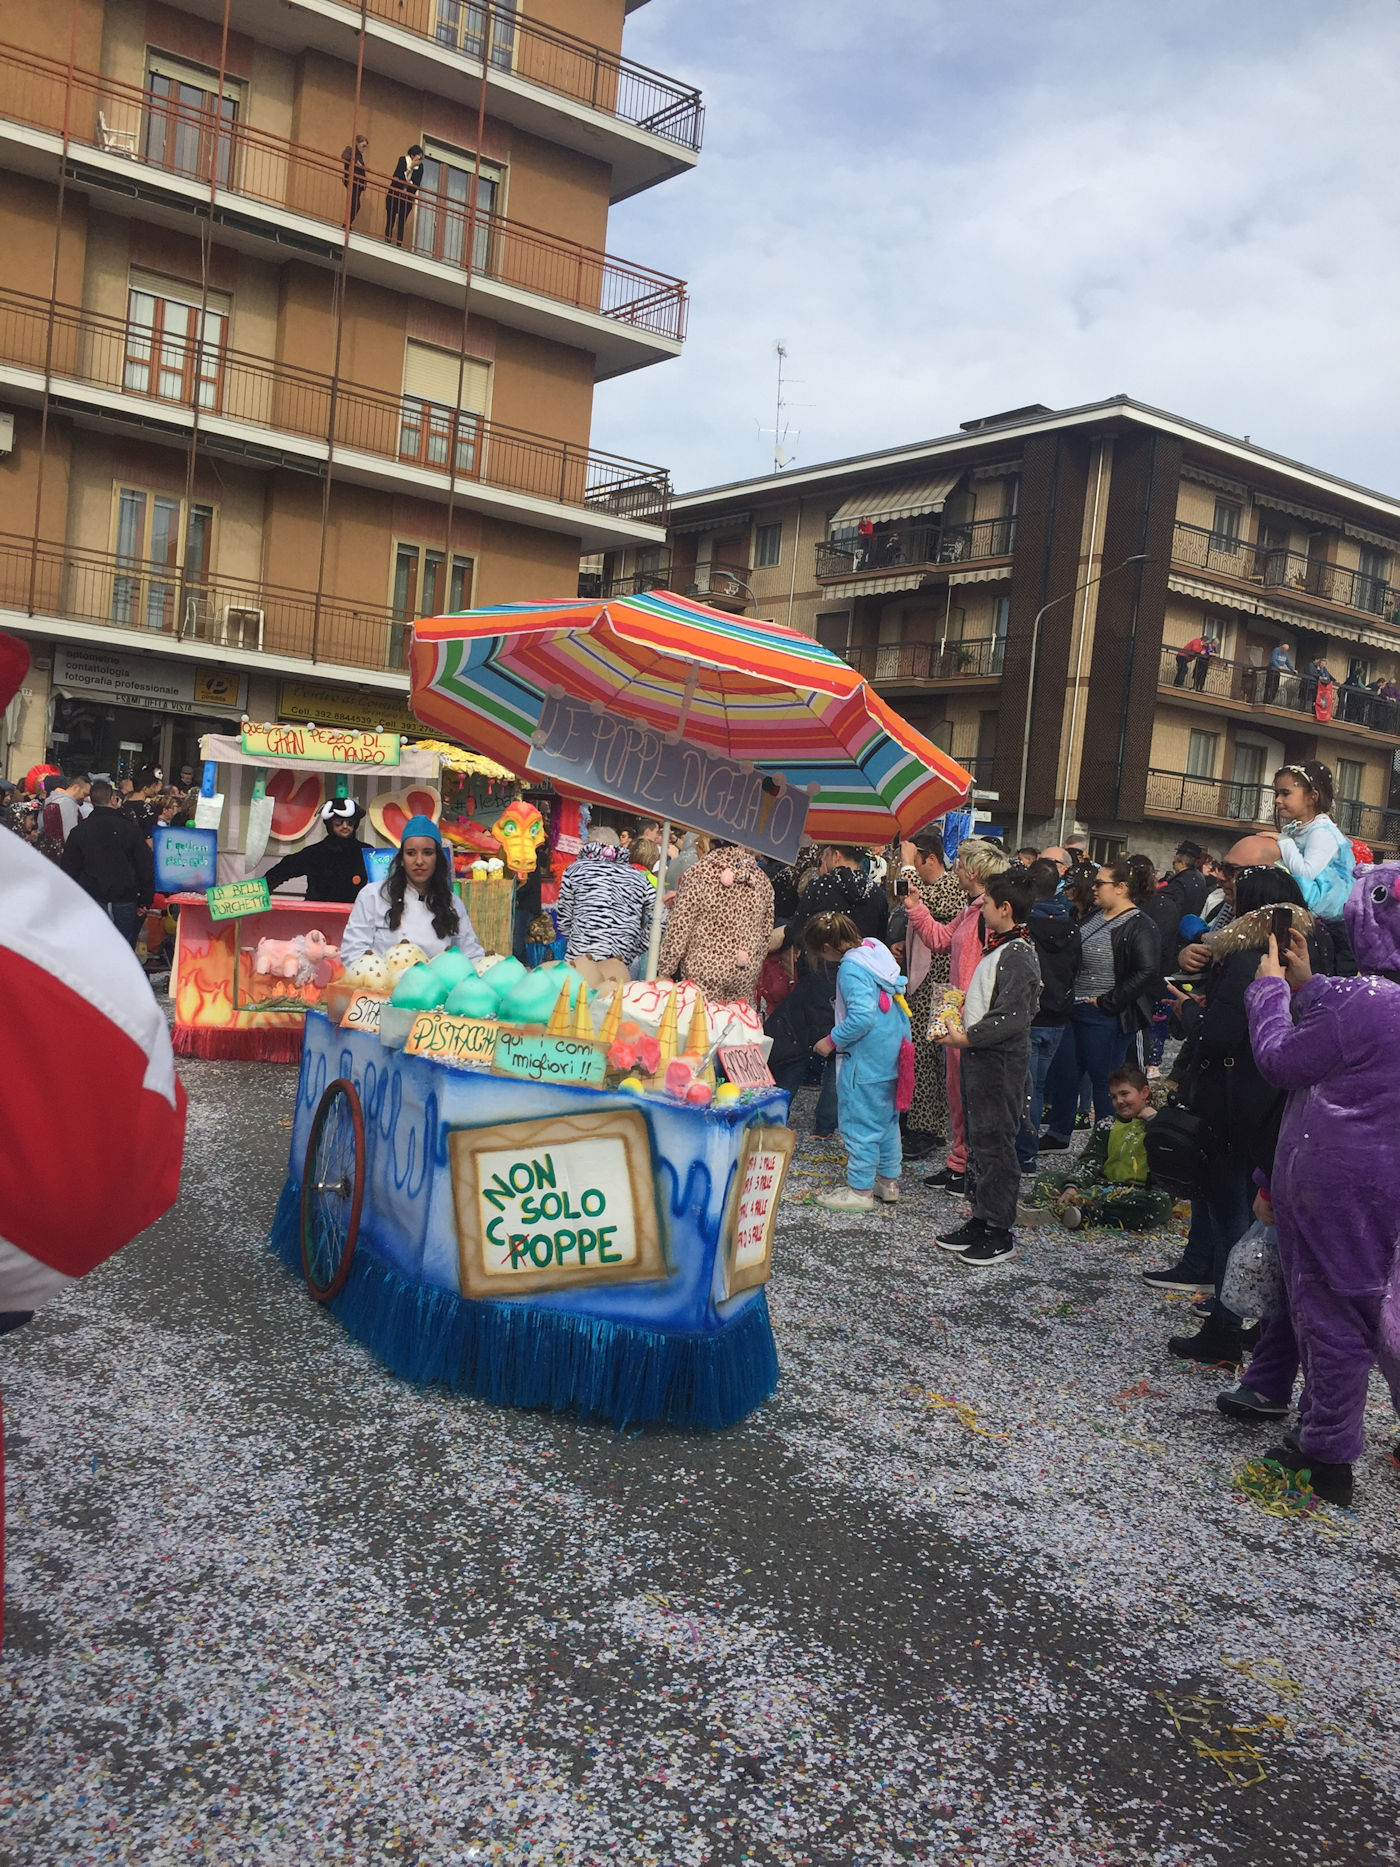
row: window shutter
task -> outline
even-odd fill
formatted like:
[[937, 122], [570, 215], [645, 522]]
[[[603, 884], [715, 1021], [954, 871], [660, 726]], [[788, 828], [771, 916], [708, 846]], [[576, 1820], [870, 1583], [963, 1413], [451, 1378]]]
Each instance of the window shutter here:
[[410, 339], [406, 343], [403, 394], [450, 408], [455, 405], [475, 413], [485, 413], [489, 388], [490, 364], [468, 356], [461, 371], [461, 399], [458, 405], [459, 356], [454, 352]]
[[[147, 293], [159, 299], [176, 302], [197, 308], [201, 301], [201, 290], [198, 283], [167, 277], [132, 266], [129, 270], [128, 280], [129, 290]], [[210, 289], [207, 295], [207, 307], [210, 312], [227, 316], [232, 308], [232, 297], [227, 293]]]

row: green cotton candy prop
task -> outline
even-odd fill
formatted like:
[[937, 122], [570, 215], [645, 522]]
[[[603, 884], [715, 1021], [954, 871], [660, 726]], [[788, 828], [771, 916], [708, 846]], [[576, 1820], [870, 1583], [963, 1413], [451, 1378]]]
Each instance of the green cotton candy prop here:
[[429, 969], [436, 979], [444, 982], [449, 993], [465, 981], [477, 978], [476, 970], [471, 960], [453, 948], [448, 948], [429, 963]]
[[392, 992], [391, 1003], [395, 1006], [407, 1009], [422, 1010], [434, 1009], [441, 1005], [451, 989], [448, 981], [439, 978], [428, 964], [419, 963], [409, 968], [401, 975]]
[[581, 976], [571, 968], [563, 966], [547, 966], [528, 973], [499, 1000], [499, 1017], [505, 1022], [520, 1024], [547, 1023], [561, 992], [567, 988], [571, 1005], [576, 1005], [578, 991], [589, 989]]
[[482, 979], [489, 984], [497, 1003], [523, 979], [530, 976], [527, 968], [517, 959], [512, 956], [502, 959], [487, 969]]
[[497, 995], [486, 978], [479, 978], [474, 975], [464, 980], [451, 991], [442, 1008], [450, 1014], [475, 1018], [494, 1019], [497, 1014]]

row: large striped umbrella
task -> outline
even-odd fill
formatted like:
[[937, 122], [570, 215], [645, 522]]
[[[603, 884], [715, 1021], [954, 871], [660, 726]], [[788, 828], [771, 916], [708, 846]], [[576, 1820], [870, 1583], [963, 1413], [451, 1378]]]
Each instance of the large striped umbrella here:
[[524, 774], [545, 697], [552, 687], [576, 700], [596, 701], [664, 734], [684, 719], [684, 738], [813, 791], [806, 827], [819, 840], [881, 845], [897, 834], [912, 835], [969, 793], [971, 775], [891, 710], [848, 664], [800, 631], [770, 622], [747, 621], [665, 591], [623, 599], [501, 605], [416, 622], [412, 652], [412, 711], [428, 725]]

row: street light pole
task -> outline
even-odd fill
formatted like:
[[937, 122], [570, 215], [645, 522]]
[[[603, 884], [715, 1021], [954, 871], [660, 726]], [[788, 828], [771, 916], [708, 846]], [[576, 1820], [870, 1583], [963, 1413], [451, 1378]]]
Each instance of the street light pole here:
[[1030, 665], [1020, 770], [1016, 830], [1016, 847], [1020, 847], [1023, 841], [1029, 750], [1039, 634], [1043, 617], [1050, 609], [1067, 600], [1071, 600], [1130, 564], [1146, 562], [1149, 554], [1139, 553], [1126, 558], [1107, 571], [1103, 571], [1067, 592], [1042, 605], [1034, 618], [1031, 642]]

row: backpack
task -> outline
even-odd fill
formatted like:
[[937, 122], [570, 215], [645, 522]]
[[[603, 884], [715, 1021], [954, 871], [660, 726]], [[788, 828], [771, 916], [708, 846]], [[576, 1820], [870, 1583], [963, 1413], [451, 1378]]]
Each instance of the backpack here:
[[1203, 1187], [1207, 1143], [1205, 1122], [1174, 1096], [1145, 1126], [1145, 1145], [1151, 1180], [1177, 1197], [1199, 1198]]

